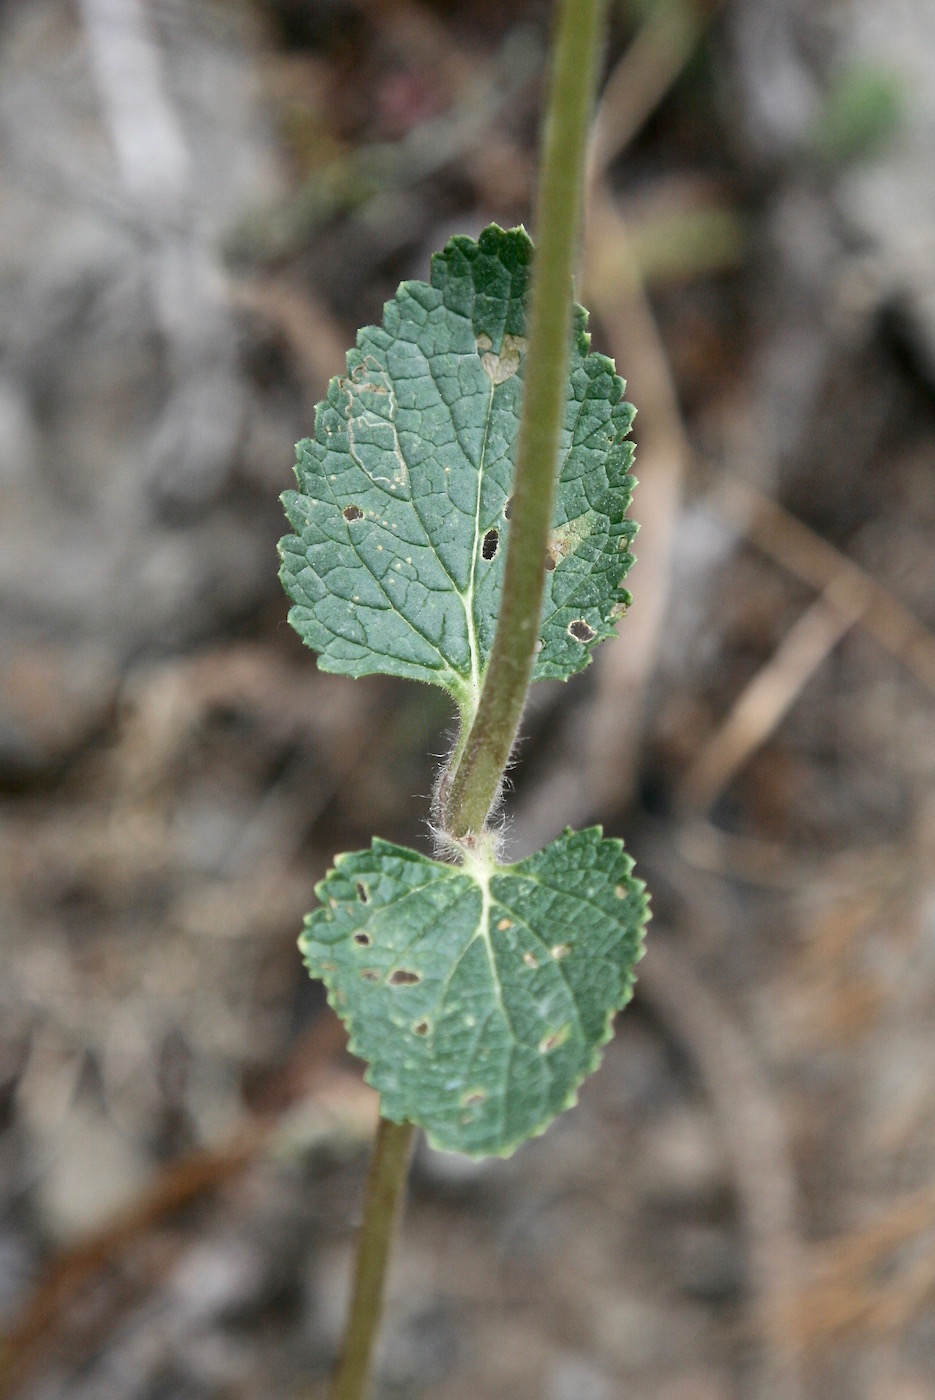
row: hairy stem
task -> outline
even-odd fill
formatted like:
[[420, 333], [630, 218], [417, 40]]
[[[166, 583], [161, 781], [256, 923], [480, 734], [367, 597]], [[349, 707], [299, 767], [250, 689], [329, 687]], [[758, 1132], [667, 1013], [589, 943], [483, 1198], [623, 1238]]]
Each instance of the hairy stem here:
[[[606, 0], [558, 0], [557, 28], [546, 118], [543, 168], [536, 213], [537, 250], [531, 295], [531, 325], [510, 534], [498, 625], [477, 712], [460, 752], [446, 807], [446, 826], [455, 838], [482, 830], [497, 795], [516, 735], [534, 663], [542, 603], [548, 535], [553, 516], [556, 468], [568, 365], [573, 273], [580, 228], [587, 132], [593, 99]], [[414, 1128], [381, 1119], [369, 1173], [350, 1316], [329, 1400], [366, 1400], [388, 1261], [400, 1211]]]
[[446, 814], [446, 827], [456, 839], [482, 830], [497, 797], [521, 717], [535, 659], [543, 595], [548, 538], [553, 518], [557, 457], [566, 391], [574, 266], [580, 230], [586, 144], [596, 78], [606, 0], [560, 0], [546, 121], [544, 158], [535, 218], [537, 245], [531, 292], [531, 324], [510, 529], [497, 629], [478, 708], [452, 780]]
[[330, 1400], [363, 1400], [368, 1391], [374, 1349], [382, 1311], [385, 1280], [391, 1247], [397, 1230], [414, 1134], [412, 1124], [398, 1124], [380, 1118], [368, 1175], [364, 1216], [361, 1225], [351, 1307], [340, 1359], [331, 1385]]

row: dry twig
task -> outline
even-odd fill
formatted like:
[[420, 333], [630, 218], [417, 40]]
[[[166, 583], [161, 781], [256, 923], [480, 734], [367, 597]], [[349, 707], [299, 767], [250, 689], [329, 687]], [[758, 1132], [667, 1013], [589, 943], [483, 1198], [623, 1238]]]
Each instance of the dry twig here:
[[[788, 1328], [805, 1351], [814, 1350], [855, 1331], [894, 1335], [907, 1326], [935, 1294], [935, 1188], [928, 1186], [893, 1203], [884, 1215], [847, 1235], [814, 1248], [808, 1280], [797, 1297], [786, 1300]], [[893, 1258], [901, 1248], [922, 1240], [923, 1247], [905, 1268], [893, 1270]]]
[[735, 702], [729, 714], [695, 759], [677, 787], [677, 800], [680, 808], [702, 811], [709, 809], [751, 756], [768, 739], [803, 690], [804, 686], [863, 612], [864, 598], [848, 597], [842, 584], [851, 580], [838, 579], [801, 615], [767, 663], [758, 671]]
[[900, 660], [928, 691], [935, 693], [935, 635], [883, 585], [781, 506], [738, 477], [722, 477], [712, 496], [715, 504], [756, 547], [799, 579], [822, 591], [835, 584], [840, 591], [863, 601], [859, 622], [878, 642]]
[[728, 715], [683, 776], [676, 795], [682, 808], [699, 814], [709, 809], [756, 750], [767, 741], [816, 671], [851, 627], [859, 623], [911, 671], [922, 684], [935, 694], [935, 636], [886, 589], [842, 553], [762, 493], [737, 478], [723, 478], [713, 493], [714, 502], [743, 534], [773, 560], [822, 593], [800, 618], [771, 658], [744, 688]]

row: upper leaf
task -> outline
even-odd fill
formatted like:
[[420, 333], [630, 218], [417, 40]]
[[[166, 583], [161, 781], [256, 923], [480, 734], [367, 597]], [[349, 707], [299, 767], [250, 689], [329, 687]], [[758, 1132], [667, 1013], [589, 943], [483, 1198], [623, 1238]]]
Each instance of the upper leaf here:
[[371, 849], [341, 856], [317, 890], [323, 906], [308, 916], [300, 942], [310, 973], [325, 980], [331, 1004], [348, 1026], [351, 1050], [369, 1061], [368, 1079], [380, 1092], [384, 1116], [421, 1125], [436, 1146], [475, 1155], [507, 1155], [575, 1101], [578, 1084], [597, 1066], [616, 1010], [630, 999], [648, 909], [643, 883], [632, 877], [632, 863], [618, 840], [604, 840], [596, 829], [567, 833], [537, 854], [513, 865], [447, 865], [377, 839]]
[[[347, 374], [331, 381], [327, 398], [316, 410], [315, 437], [298, 444], [297, 490], [282, 496], [293, 533], [281, 540], [282, 581], [293, 602], [290, 621], [327, 670], [355, 675], [381, 672], [442, 684], [464, 705], [476, 703], [492, 646], [502, 579], [525, 372], [526, 299], [533, 245], [524, 230], [490, 226], [477, 241], [457, 236], [432, 260], [431, 283], [405, 281], [385, 308], [383, 326], [363, 328], [347, 358]], [[588, 663], [590, 647], [612, 634], [614, 619], [629, 600], [621, 584], [632, 559], [628, 547], [637, 526], [624, 518], [632, 490], [632, 445], [627, 439], [634, 414], [609, 358], [588, 352], [585, 311], [576, 306], [553, 535], [548, 554], [541, 641], [533, 678], [567, 677]]]

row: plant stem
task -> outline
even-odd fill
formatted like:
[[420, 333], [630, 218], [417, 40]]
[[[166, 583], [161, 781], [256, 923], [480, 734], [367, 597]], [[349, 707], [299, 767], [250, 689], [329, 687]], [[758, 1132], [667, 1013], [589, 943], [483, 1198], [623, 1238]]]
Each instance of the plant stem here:
[[[446, 815], [448, 829], [455, 838], [482, 830], [498, 793], [522, 713], [534, 663], [544, 587], [546, 550], [553, 517], [556, 469], [569, 354], [573, 270], [580, 229], [587, 134], [595, 87], [606, 0], [558, 0], [557, 26], [546, 118], [543, 169], [536, 211], [537, 250], [531, 296], [531, 326], [510, 533], [498, 624], [480, 701], [454, 775]], [[399, 1217], [414, 1129], [381, 1118], [368, 1177], [350, 1315], [329, 1400], [366, 1400], [388, 1262]]]
[[586, 146], [601, 44], [606, 0], [560, 0], [547, 111], [543, 169], [537, 201], [535, 227], [537, 241], [531, 295], [531, 324], [510, 528], [498, 624], [479, 704], [452, 781], [445, 818], [449, 833], [457, 838], [482, 830], [498, 794], [516, 735], [533, 669], [539, 632], [548, 538], [553, 519], [557, 456], [565, 402], [574, 267], [580, 230]]
[[367, 1180], [365, 1209], [360, 1231], [352, 1300], [340, 1358], [331, 1386], [330, 1400], [362, 1400], [367, 1394], [375, 1344], [382, 1311], [385, 1280], [390, 1252], [399, 1221], [414, 1133], [413, 1125], [396, 1123], [380, 1118]]

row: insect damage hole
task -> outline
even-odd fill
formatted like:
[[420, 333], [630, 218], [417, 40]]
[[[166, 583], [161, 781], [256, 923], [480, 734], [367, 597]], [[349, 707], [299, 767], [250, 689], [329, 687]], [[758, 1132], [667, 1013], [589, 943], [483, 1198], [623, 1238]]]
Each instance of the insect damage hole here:
[[402, 969], [396, 969], [390, 975], [388, 979], [389, 986], [405, 986], [417, 984], [422, 980], [421, 974], [412, 970]]
[[427, 1035], [431, 1027], [429, 1021], [423, 1019], [412, 1026], [413, 1031], [416, 1035], [423, 1036]]
[[348, 505], [342, 512], [344, 518], [349, 524], [363, 518], [364, 513], [361, 508], [356, 505]]
[[358, 945], [362, 947], [368, 947], [372, 945], [372, 939], [369, 933], [360, 930], [353, 935], [353, 941]]
[[503, 513], [504, 519], [508, 521], [511, 519], [513, 502], [513, 499], [511, 495], [505, 502], [503, 509]]
[[363, 903], [369, 903], [369, 891], [366, 885], [359, 880], [356, 884], [356, 890], [359, 900]]
[[596, 631], [583, 618], [579, 618], [570, 623], [567, 630], [572, 637], [577, 641], [583, 643], [591, 642], [596, 635]]
[[499, 548], [499, 532], [495, 527], [486, 532], [483, 539], [481, 552], [484, 560], [489, 561], [495, 557]]

